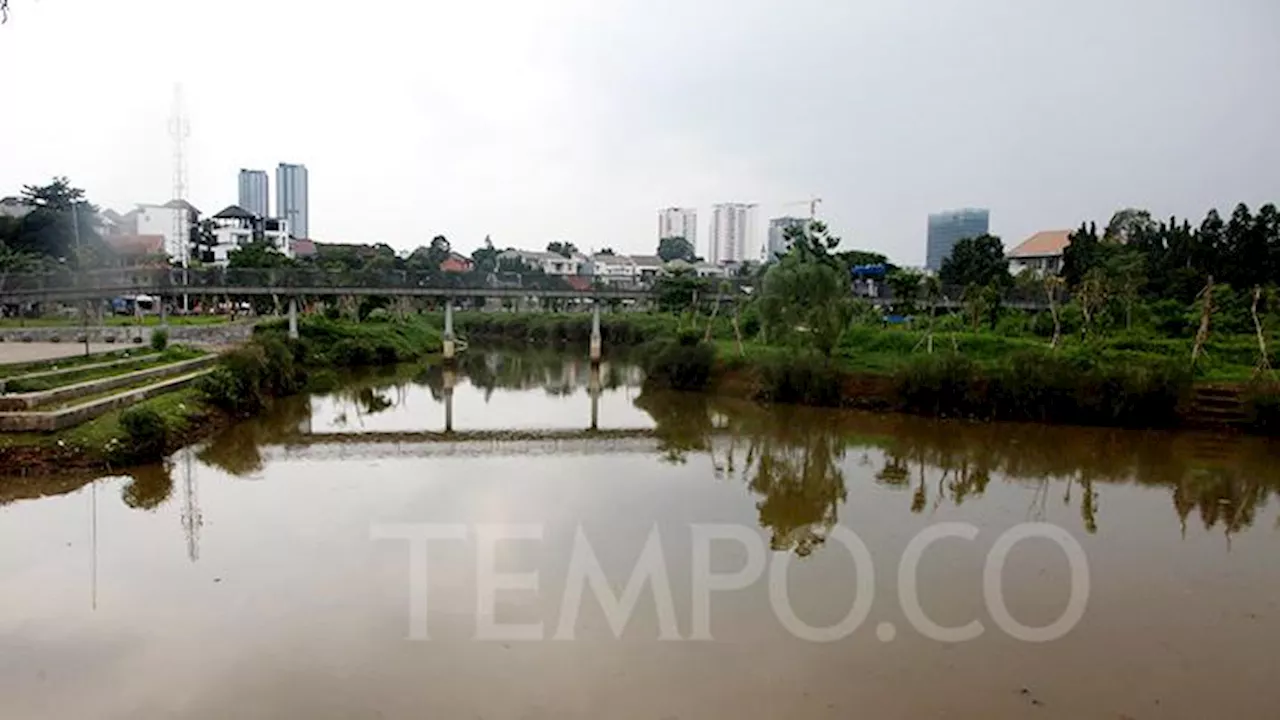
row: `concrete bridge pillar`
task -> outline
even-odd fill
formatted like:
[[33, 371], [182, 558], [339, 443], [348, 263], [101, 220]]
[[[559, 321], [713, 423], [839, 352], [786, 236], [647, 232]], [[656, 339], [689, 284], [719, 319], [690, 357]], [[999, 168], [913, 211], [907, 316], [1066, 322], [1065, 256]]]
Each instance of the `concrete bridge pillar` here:
[[288, 301], [288, 330], [289, 338], [295, 340], [299, 339], [297, 302], [296, 298], [291, 297]]
[[598, 300], [596, 300], [593, 308], [592, 329], [590, 339], [590, 360], [593, 365], [598, 365], [601, 359], [602, 353], [602, 340], [600, 326], [600, 305]]
[[443, 338], [443, 357], [446, 362], [453, 362], [455, 355], [455, 337], [453, 327], [453, 304], [451, 298], [446, 298], [445, 309], [445, 324]]
[[456, 376], [454, 371], [447, 367], [443, 372], [443, 389], [445, 408], [445, 433], [453, 433], [453, 405], [454, 387], [456, 383]]

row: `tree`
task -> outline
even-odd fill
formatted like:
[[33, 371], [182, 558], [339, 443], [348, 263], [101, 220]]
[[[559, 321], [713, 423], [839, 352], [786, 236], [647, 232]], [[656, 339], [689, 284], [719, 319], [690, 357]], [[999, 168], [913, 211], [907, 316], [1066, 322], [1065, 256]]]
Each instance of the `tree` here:
[[74, 264], [87, 264], [96, 256], [105, 252], [97, 224], [98, 208], [86, 201], [83, 190], [72, 186], [66, 177], [55, 177], [48, 185], [25, 185], [22, 191], [23, 200], [34, 209], [20, 219], [17, 232], [8, 239], [8, 244], [19, 251], [58, 260], [72, 260]]
[[486, 273], [496, 271], [498, 267], [498, 252], [495, 248], [489, 236], [486, 235], [483, 246], [473, 251], [471, 258], [477, 271]]
[[893, 310], [900, 315], [909, 315], [916, 312], [916, 302], [920, 294], [923, 277], [922, 273], [916, 271], [900, 269], [888, 275], [886, 281], [892, 291], [894, 300]]
[[692, 243], [683, 237], [669, 237], [660, 239], [657, 251], [658, 256], [665, 262], [670, 262], [674, 260], [682, 260], [688, 262], [696, 262], [696, 251]]
[[554, 241], [549, 243], [546, 248], [547, 252], [555, 253], [568, 258], [579, 251], [573, 243]]
[[1100, 244], [1095, 223], [1082, 226], [1069, 236], [1069, 243], [1063, 252], [1063, 276], [1068, 286], [1074, 288], [1078, 286], [1089, 271], [1100, 264]]
[[598, 255], [607, 256], [615, 256], [616, 254], [614, 250], [610, 247], [605, 247], [597, 252]]
[[769, 268], [764, 277], [760, 298], [761, 318], [769, 338], [775, 340], [791, 336], [807, 338], [810, 344], [824, 354], [830, 355], [853, 314], [849, 275], [831, 252], [841, 240], [829, 235], [825, 223], [813, 222], [805, 228], [788, 228], [787, 233], [792, 249]]
[[1115, 212], [1105, 231], [1103, 239], [1109, 242], [1124, 244], [1155, 230], [1156, 224], [1148, 211], [1134, 208], [1126, 208]]
[[1116, 248], [1103, 267], [1108, 292], [1122, 303], [1124, 309], [1126, 330], [1132, 327], [1132, 312], [1140, 297], [1140, 292], [1146, 281], [1146, 273], [1143, 255], [1133, 248], [1120, 246]]
[[939, 275], [944, 285], [968, 287], [972, 285], [983, 286], [994, 285], [999, 288], [1007, 288], [1011, 281], [1003, 244], [998, 237], [987, 234], [974, 238], [961, 239], [955, 245], [950, 254], [943, 262]]
[[296, 266], [297, 262], [281, 253], [271, 242], [264, 240], [255, 240], [228, 253], [228, 268], [272, 269], [292, 267]]

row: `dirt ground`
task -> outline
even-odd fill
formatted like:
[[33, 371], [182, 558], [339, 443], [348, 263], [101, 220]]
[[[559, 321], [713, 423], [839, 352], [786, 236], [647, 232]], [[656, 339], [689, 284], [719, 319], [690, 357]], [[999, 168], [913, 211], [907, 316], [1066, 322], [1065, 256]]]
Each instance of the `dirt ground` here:
[[[36, 343], [2, 342], [0, 346], [0, 364], [13, 364], [34, 362], [73, 356], [83, 355], [85, 351], [84, 343]], [[120, 344], [91, 343], [89, 347], [91, 353], [100, 353], [121, 349]]]

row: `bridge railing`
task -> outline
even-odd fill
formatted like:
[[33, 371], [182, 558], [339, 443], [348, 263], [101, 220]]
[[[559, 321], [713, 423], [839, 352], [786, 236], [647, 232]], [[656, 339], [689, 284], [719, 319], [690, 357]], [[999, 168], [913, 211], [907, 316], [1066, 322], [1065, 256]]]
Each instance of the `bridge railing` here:
[[599, 290], [648, 291], [653, 284], [640, 282], [610, 283], [597, 288], [591, 278], [557, 276], [538, 273], [493, 272], [449, 273], [391, 269], [332, 270], [313, 268], [209, 268], [137, 268], [78, 271], [63, 270], [40, 273], [0, 273], [0, 293], [9, 296], [52, 297], [60, 295], [101, 296], [140, 293], [197, 293], [232, 288], [256, 288], [314, 290], [360, 289], [415, 290], [526, 290], [590, 294]]

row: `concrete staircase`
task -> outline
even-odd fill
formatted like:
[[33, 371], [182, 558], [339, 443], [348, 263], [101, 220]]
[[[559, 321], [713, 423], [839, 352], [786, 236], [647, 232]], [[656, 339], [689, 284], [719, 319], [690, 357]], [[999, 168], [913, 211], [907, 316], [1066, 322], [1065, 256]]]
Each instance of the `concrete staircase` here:
[[1240, 389], [1232, 386], [1208, 385], [1198, 385], [1193, 388], [1186, 419], [1189, 424], [1204, 427], [1238, 427], [1250, 422], [1250, 411]]

